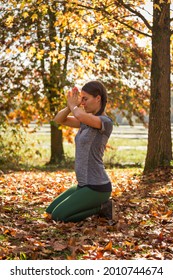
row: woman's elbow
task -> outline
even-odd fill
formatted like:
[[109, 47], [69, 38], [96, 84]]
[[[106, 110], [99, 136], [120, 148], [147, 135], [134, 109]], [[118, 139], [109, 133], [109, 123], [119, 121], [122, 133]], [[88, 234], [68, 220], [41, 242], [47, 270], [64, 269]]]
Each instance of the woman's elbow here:
[[63, 123], [60, 119], [55, 117], [53, 120], [54, 123], [58, 124], [62, 124]]

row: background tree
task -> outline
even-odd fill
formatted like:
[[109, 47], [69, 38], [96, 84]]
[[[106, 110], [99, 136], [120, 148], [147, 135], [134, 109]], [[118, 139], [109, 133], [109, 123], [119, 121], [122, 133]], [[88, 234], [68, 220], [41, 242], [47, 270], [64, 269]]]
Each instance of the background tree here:
[[170, 77], [171, 71], [170, 54], [170, 40], [171, 36], [170, 21], [170, 1], [164, 1], [155, 0], [153, 3], [153, 16], [152, 39], [152, 55], [151, 78], [151, 87], [150, 110], [149, 126], [148, 143], [148, 147], [146, 160], [144, 172], [150, 171], [161, 166], [164, 167], [169, 167], [172, 159], [172, 150], [171, 127], [171, 113], [170, 109], [171, 103], [171, 88]]
[[170, 58], [171, 54], [170, 49], [170, 40], [172, 32], [170, 25], [170, 1], [155, 0], [153, 3], [153, 22], [152, 26], [148, 24], [147, 20], [129, 5], [127, 5], [122, 1], [117, 1], [121, 4], [127, 9], [135, 15], [137, 15], [141, 18], [152, 33], [152, 53], [151, 76], [150, 101], [149, 127], [148, 140], [148, 146], [146, 159], [145, 163], [144, 172], [152, 171], [154, 169], [161, 167], [170, 166], [172, 155], [171, 125], [171, 115], [170, 108], [171, 104], [170, 99], [171, 94], [170, 87], [170, 79], [171, 69]]
[[[169, 167], [171, 163], [172, 157], [171, 123], [171, 113], [170, 109], [171, 105], [170, 99], [171, 93], [170, 82], [171, 66], [170, 59], [171, 55], [170, 48], [170, 39], [172, 33], [170, 23], [171, 22], [170, 15], [170, 0], [153, 0], [153, 20], [152, 25], [148, 22], [147, 18], [142, 15], [135, 6], [135, 3], [131, 4], [126, 4], [125, 1], [120, 0], [116, 3], [123, 7], [135, 16], [141, 19], [152, 35], [152, 52], [151, 75], [150, 100], [149, 128], [148, 139], [148, 146], [146, 159], [145, 163], [144, 172], [151, 171], [159, 167]], [[132, 26], [132, 27], [134, 31], [134, 26]]]
[[[1, 16], [2, 43], [2, 49], [3, 57], [1, 56], [2, 71], [0, 75], [7, 83], [1, 87], [1, 94], [6, 95], [10, 110], [17, 113], [22, 122], [29, 122], [36, 117], [40, 122], [50, 120], [61, 106], [64, 105], [64, 94], [66, 87], [72, 85], [78, 80], [81, 82], [89, 78], [95, 77], [100, 78], [106, 83], [112, 103], [110, 109], [114, 106], [114, 108], [123, 111], [130, 121], [134, 114], [142, 120], [148, 109], [147, 76], [149, 63], [147, 51], [143, 48], [138, 46], [137, 42], [138, 38], [131, 31], [123, 29], [121, 25], [125, 18], [122, 6], [115, 6], [114, 2], [108, 1], [100, 1], [101, 9], [94, 0], [87, 5], [87, 10], [82, 1], [40, 1], [9, 1], [3, 6], [4, 12]], [[57, 162], [63, 159], [64, 154], [62, 143], [62, 134], [61, 127], [56, 127], [51, 122], [51, 162]], [[140, 26], [132, 17], [130, 23], [131, 25]], [[115, 18], [122, 20], [117, 20], [115, 25]], [[10, 113], [11, 117], [16, 115]], [[12, 103], [8, 100], [12, 98]]]
[[[133, 3], [128, 3], [122, 0], [118, 0], [116, 1], [99, 1], [95, 4], [96, 10], [101, 10], [104, 15], [110, 17], [111, 15], [114, 20], [126, 28], [130, 29], [137, 34], [141, 34], [152, 38], [152, 54], [151, 71], [150, 102], [149, 126], [148, 141], [148, 146], [146, 159], [145, 163], [144, 172], [152, 171], [154, 169], [160, 167], [170, 166], [172, 157], [171, 123], [171, 115], [170, 108], [171, 104], [170, 99], [171, 94], [170, 87], [170, 76], [171, 70], [170, 55], [171, 57], [170, 46], [171, 42], [170, 40], [172, 33], [170, 24], [172, 20], [170, 17], [170, 0], [153, 0], [153, 13], [152, 22], [150, 22], [143, 12], [142, 4], [144, 5], [146, 1], [140, 1], [140, 7], [139, 5], [139, 1], [133, 1]], [[118, 9], [123, 9], [124, 13], [124, 17], [123, 20], [117, 12]]]
[[[16, 109], [14, 114], [10, 113], [10, 117], [17, 115], [21, 122], [29, 122], [38, 115], [41, 122], [52, 119], [55, 114], [62, 106], [64, 102], [64, 87], [73, 86], [74, 80], [81, 78], [84, 72], [90, 68], [89, 65], [90, 57], [82, 59], [83, 48], [86, 52], [85, 39], [87, 32], [87, 24], [88, 20], [87, 15], [84, 11], [71, 12], [71, 6], [67, 5], [66, 1], [58, 3], [57, 1], [43, 1], [13, 1], [3, 5], [4, 11], [2, 15], [1, 28], [3, 31], [3, 49], [5, 54], [1, 61], [3, 70], [1, 74], [2, 80], [4, 77], [7, 81], [6, 85], [2, 84], [1, 91], [4, 96], [4, 93], [11, 98], [13, 95], [15, 106], [11, 106], [10, 111]], [[51, 121], [51, 157], [50, 162], [55, 163], [60, 161], [64, 158], [64, 154], [62, 142], [62, 129]]]

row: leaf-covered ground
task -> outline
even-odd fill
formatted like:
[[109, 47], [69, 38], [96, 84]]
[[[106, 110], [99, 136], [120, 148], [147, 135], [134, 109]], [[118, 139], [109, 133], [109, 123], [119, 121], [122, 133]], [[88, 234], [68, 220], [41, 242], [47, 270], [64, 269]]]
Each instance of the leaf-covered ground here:
[[115, 202], [116, 222], [112, 222], [95, 216], [78, 223], [72, 223], [52, 222], [45, 214], [45, 210], [47, 206], [52, 200], [56, 196], [70, 186], [75, 183], [75, 176], [74, 172], [62, 171], [50, 172], [34, 171], [24, 172], [26, 171], [2, 173], [0, 175], [0, 259], [91, 259], [105, 259], [109, 260], [114, 259], [153, 259], [160, 260], [173, 258], [173, 175], [168, 171], [159, 171], [148, 176], [142, 176], [142, 170], [126, 169], [108, 170], [114, 186], [112, 195]]

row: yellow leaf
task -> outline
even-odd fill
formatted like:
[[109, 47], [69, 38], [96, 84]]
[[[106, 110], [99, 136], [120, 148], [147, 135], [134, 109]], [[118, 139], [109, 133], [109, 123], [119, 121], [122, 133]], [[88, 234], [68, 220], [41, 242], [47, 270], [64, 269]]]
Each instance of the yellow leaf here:
[[[90, 52], [88, 55], [88, 59], [91, 59], [92, 60], [94, 56], [94, 55], [95, 54]], [[104, 62], [104, 64], [105, 64], [105, 63]]]
[[7, 53], [11, 53], [11, 49], [7, 48], [9, 49], [6, 49], [6, 53], [9, 54]]
[[25, 12], [21, 15], [25, 18], [26, 18], [30, 15], [26, 12]]
[[44, 54], [44, 50], [40, 50], [37, 54], [37, 56], [36, 54], [37, 59], [41, 60], [42, 59]]
[[104, 67], [106, 63], [105, 60], [100, 60], [99, 65], [102, 67]]
[[59, 21], [55, 21], [54, 25], [55, 27], [59, 26]]
[[30, 40], [31, 37], [28, 35], [24, 38], [26, 38], [26, 40]]
[[50, 57], [54, 57], [58, 55], [58, 51], [56, 50], [52, 51], [50, 51], [49, 54]]
[[26, 3], [23, 1], [20, 6], [20, 9], [23, 10], [23, 8], [24, 8]]
[[141, 203], [141, 200], [137, 198], [133, 198], [135, 199], [130, 199], [130, 202], [133, 203], [137, 204]]
[[42, 6], [41, 4], [40, 10], [45, 14], [46, 14], [48, 9], [48, 5], [44, 4]]
[[64, 54], [58, 54], [58, 59], [62, 59], [66, 57], [65, 56]]
[[14, 26], [13, 25], [14, 16], [8, 16], [7, 20], [6, 21], [6, 26], [10, 27]]
[[128, 241], [124, 241], [123, 244], [129, 247], [133, 245], [133, 243]]
[[155, 4], [154, 5], [154, 9], [159, 9], [157, 10], [161, 11], [161, 9], [159, 5]]
[[30, 47], [29, 51], [33, 53], [37, 52], [36, 51], [36, 48], [32, 46], [33, 47]]
[[36, 48], [32, 46], [33, 47], [30, 47], [28, 54], [29, 57], [31, 58], [36, 52]]
[[53, 65], [57, 63], [57, 58], [55, 57], [53, 57], [52, 61]]
[[62, 40], [57, 36], [55, 36], [54, 38], [57, 43], [58, 43]]
[[83, 57], [87, 57], [88, 55], [89, 54], [85, 51], [82, 51], [81, 53]]
[[70, 42], [71, 38], [70, 36], [66, 36], [66, 38], [65, 38], [68, 43]]
[[37, 19], [38, 19], [38, 15], [36, 13], [32, 15], [31, 18], [33, 22]]
[[55, 48], [55, 42], [50, 42], [51, 47], [54, 48]]
[[21, 46], [18, 47], [19, 52], [23, 52], [23, 47]]

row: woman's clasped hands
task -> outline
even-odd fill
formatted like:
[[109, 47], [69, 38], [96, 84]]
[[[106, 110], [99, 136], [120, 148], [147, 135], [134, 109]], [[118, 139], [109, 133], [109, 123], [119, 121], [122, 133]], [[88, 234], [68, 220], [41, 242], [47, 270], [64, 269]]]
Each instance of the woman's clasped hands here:
[[72, 110], [75, 106], [80, 106], [81, 102], [81, 97], [79, 95], [79, 91], [77, 87], [75, 87], [70, 91], [68, 92], [67, 99], [67, 103], [68, 107]]

